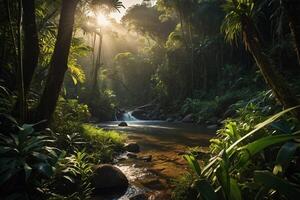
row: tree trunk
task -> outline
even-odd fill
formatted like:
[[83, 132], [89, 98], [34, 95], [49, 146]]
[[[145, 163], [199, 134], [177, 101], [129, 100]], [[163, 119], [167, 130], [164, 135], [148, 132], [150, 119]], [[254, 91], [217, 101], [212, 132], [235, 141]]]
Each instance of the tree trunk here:
[[99, 35], [99, 44], [98, 48], [97, 57], [95, 65], [95, 68], [93, 76], [92, 88], [92, 92], [95, 92], [93, 93], [97, 94], [99, 93], [98, 80], [98, 76], [99, 70], [101, 66], [101, 59], [102, 45], [102, 41], [103, 37], [100, 33]]
[[74, 21], [74, 18], [76, 7], [78, 3], [78, 0], [63, 0], [62, 5], [60, 17], [57, 37], [55, 46], [53, 54], [51, 60], [48, 74], [47, 79], [43, 93], [41, 97], [40, 103], [37, 110], [38, 112], [38, 120], [45, 120], [49, 121], [55, 109], [58, 97], [61, 90], [62, 85], [64, 78], [65, 73], [69, 67], [67, 65], [68, 61], [68, 57], [71, 44]]
[[[296, 106], [300, 103], [299, 102], [295, 95], [293, 95], [288, 85], [282, 76], [274, 67], [268, 56], [263, 52], [263, 47], [262, 47], [259, 35], [251, 19], [244, 15], [239, 16], [241, 19], [243, 34], [248, 50], [250, 51], [256, 62], [266, 82], [271, 88], [276, 97], [281, 103], [285, 108], [288, 108]], [[300, 111], [294, 113], [300, 120]]]
[[20, 0], [18, 2], [18, 22], [17, 20], [18, 28], [17, 32], [18, 34], [18, 38], [17, 42], [18, 50], [18, 60], [17, 79], [17, 84], [18, 96], [19, 102], [17, 102], [17, 106], [19, 107], [19, 113], [18, 111], [19, 117], [19, 122], [22, 123], [27, 119], [25, 119], [26, 117], [26, 98], [24, 89], [24, 85], [23, 56], [22, 51], [23, 53], [23, 42], [22, 37], [23, 37], [22, 33], [23, 27], [23, 8], [22, 1]]
[[289, 26], [295, 42], [295, 48], [297, 55], [299, 65], [300, 63], [300, 1], [298, 0], [282, 0], [282, 4], [287, 14], [289, 22]]
[[35, 70], [38, 62], [39, 50], [39, 45], [37, 29], [36, 25], [35, 8], [35, 0], [22, 0], [23, 6], [23, 21], [24, 43], [23, 57], [24, 75], [24, 88], [25, 96], [30, 88], [30, 84]]

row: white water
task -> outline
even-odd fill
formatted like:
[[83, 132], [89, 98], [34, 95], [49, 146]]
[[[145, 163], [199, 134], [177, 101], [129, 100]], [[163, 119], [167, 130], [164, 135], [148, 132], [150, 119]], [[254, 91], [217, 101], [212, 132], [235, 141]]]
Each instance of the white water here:
[[131, 112], [126, 112], [122, 115], [120, 120], [123, 121], [138, 121], [138, 119], [133, 116], [132, 117], [132, 112], [130, 111]]

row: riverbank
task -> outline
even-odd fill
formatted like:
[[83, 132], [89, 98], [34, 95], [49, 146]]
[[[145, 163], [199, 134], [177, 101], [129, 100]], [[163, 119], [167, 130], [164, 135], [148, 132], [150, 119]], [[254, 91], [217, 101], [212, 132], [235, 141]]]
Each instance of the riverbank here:
[[124, 153], [117, 159], [116, 166], [122, 170], [129, 180], [131, 185], [123, 196], [117, 198], [122, 199], [132, 199], [137, 195], [145, 194], [147, 198], [152, 195], [151, 199], [171, 199], [171, 193], [174, 186], [174, 180], [178, 178], [186, 172], [188, 167], [186, 162], [183, 158], [183, 154], [193, 149], [192, 147], [202, 146], [197, 149], [204, 157], [208, 149], [209, 141], [215, 134], [215, 130], [210, 130], [198, 125], [179, 123], [173, 123], [162, 121], [128, 121], [128, 126], [124, 127], [118, 126], [118, 122], [110, 122], [98, 124], [99, 127], [108, 130], [116, 130], [122, 133], [126, 133], [128, 139], [127, 143], [138, 143], [141, 152], [135, 153]]

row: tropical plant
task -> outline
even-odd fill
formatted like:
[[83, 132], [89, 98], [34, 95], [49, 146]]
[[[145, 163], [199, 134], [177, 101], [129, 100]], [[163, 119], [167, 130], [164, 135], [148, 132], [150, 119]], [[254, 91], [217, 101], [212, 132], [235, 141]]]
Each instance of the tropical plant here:
[[8, 197], [18, 196], [19, 197], [25, 194], [25, 198], [29, 199], [34, 194], [38, 193], [38, 189], [42, 184], [43, 180], [49, 179], [54, 173], [56, 164], [59, 158], [60, 151], [54, 147], [53, 143], [54, 141], [50, 134], [48, 135], [41, 131], [35, 131], [34, 127], [38, 124], [25, 124], [20, 127], [14, 119], [8, 116], [6, 126], [1, 127], [0, 140], [0, 184], [1, 188], [6, 190], [0, 192]]
[[55, 199], [72, 199], [81, 200], [90, 199], [93, 191], [90, 180], [92, 173], [92, 165], [89, 161], [90, 159], [87, 153], [83, 150], [84, 151], [77, 151], [73, 154], [62, 159], [58, 162], [56, 173], [52, 182], [53, 186], [54, 184], [55, 190], [53, 194], [52, 192], [50, 199], [54, 200]]
[[[198, 198], [203, 199], [250, 199], [255, 198], [259, 199], [268, 198], [272, 199], [276, 196], [282, 199], [293, 199], [300, 191], [300, 180], [297, 178], [298, 170], [296, 170], [294, 162], [298, 162], [295, 154], [296, 150], [299, 146], [298, 140], [300, 137], [299, 131], [294, 131], [287, 133], [277, 129], [276, 131], [269, 131], [266, 126], [272, 124], [281, 116], [299, 107], [285, 110], [270, 117], [263, 122], [249, 129], [249, 127], [245, 129], [237, 128], [237, 123], [229, 123], [221, 134], [225, 137], [223, 142], [219, 146], [218, 151], [214, 145], [213, 151], [216, 155], [210, 159], [207, 165], [201, 168], [197, 160], [193, 155], [188, 155], [184, 156], [196, 177], [192, 187], [198, 191]], [[285, 170], [294, 169], [288, 172]], [[277, 158], [273, 156], [277, 154]]]

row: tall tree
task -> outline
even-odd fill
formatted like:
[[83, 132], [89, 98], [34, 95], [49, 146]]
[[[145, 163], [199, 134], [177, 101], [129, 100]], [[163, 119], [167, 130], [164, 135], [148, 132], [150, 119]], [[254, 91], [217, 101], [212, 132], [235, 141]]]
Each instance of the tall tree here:
[[38, 114], [37, 119], [42, 120], [44, 119], [49, 120], [55, 109], [58, 97], [61, 90], [62, 85], [64, 78], [65, 73], [69, 67], [67, 65], [68, 61], [68, 57], [71, 44], [73, 28], [74, 24], [74, 18], [77, 5], [80, 0], [62, 0], [62, 6], [60, 16], [59, 24], [56, 42], [53, 54], [51, 59], [50, 66], [48, 73], [46, 84], [38, 106]]
[[35, 8], [35, 0], [22, 0], [23, 8], [23, 30], [24, 34], [23, 53], [24, 78], [24, 84], [25, 96], [28, 91], [29, 90], [31, 81], [35, 70], [37, 66], [39, 53], [39, 45], [37, 29], [36, 23]]
[[[238, 31], [242, 31], [243, 39], [245, 43], [247, 49], [250, 51], [266, 82], [270, 87], [278, 100], [280, 101], [283, 106], [287, 108], [295, 106], [299, 104], [297, 97], [293, 94], [289, 87], [287, 83], [282, 76], [274, 67], [270, 59], [264, 51], [263, 43], [260, 36], [258, 31], [252, 19], [254, 3], [250, 1], [233, 0], [228, 2], [226, 8], [227, 14], [223, 25], [223, 29], [226, 35], [230, 39], [232, 39]], [[299, 111], [295, 113], [298, 119], [300, 119], [300, 113]], [[233, 22], [238, 22], [237, 24]]]
[[[53, 54], [51, 58], [46, 84], [37, 109], [38, 110], [37, 117], [38, 120], [44, 120], [44, 119], [49, 121], [55, 109], [56, 105], [63, 82], [65, 74], [68, 68], [68, 60], [72, 37], [74, 22], [76, 8], [80, 0], [62, 0], [62, 5], [57, 36]], [[110, 8], [119, 9], [120, 7], [124, 7], [120, 1], [116, 0], [91, 0], [86, 2], [92, 6], [102, 5], [106, 5]]]
[[300, 63], [300, 1], [298, 0], [282, 0], [281, 2], [286, 12], [288, 18], [289, 24], [289, 26], [295, 42], [295, 47], [298, 59], [299, 65]]

